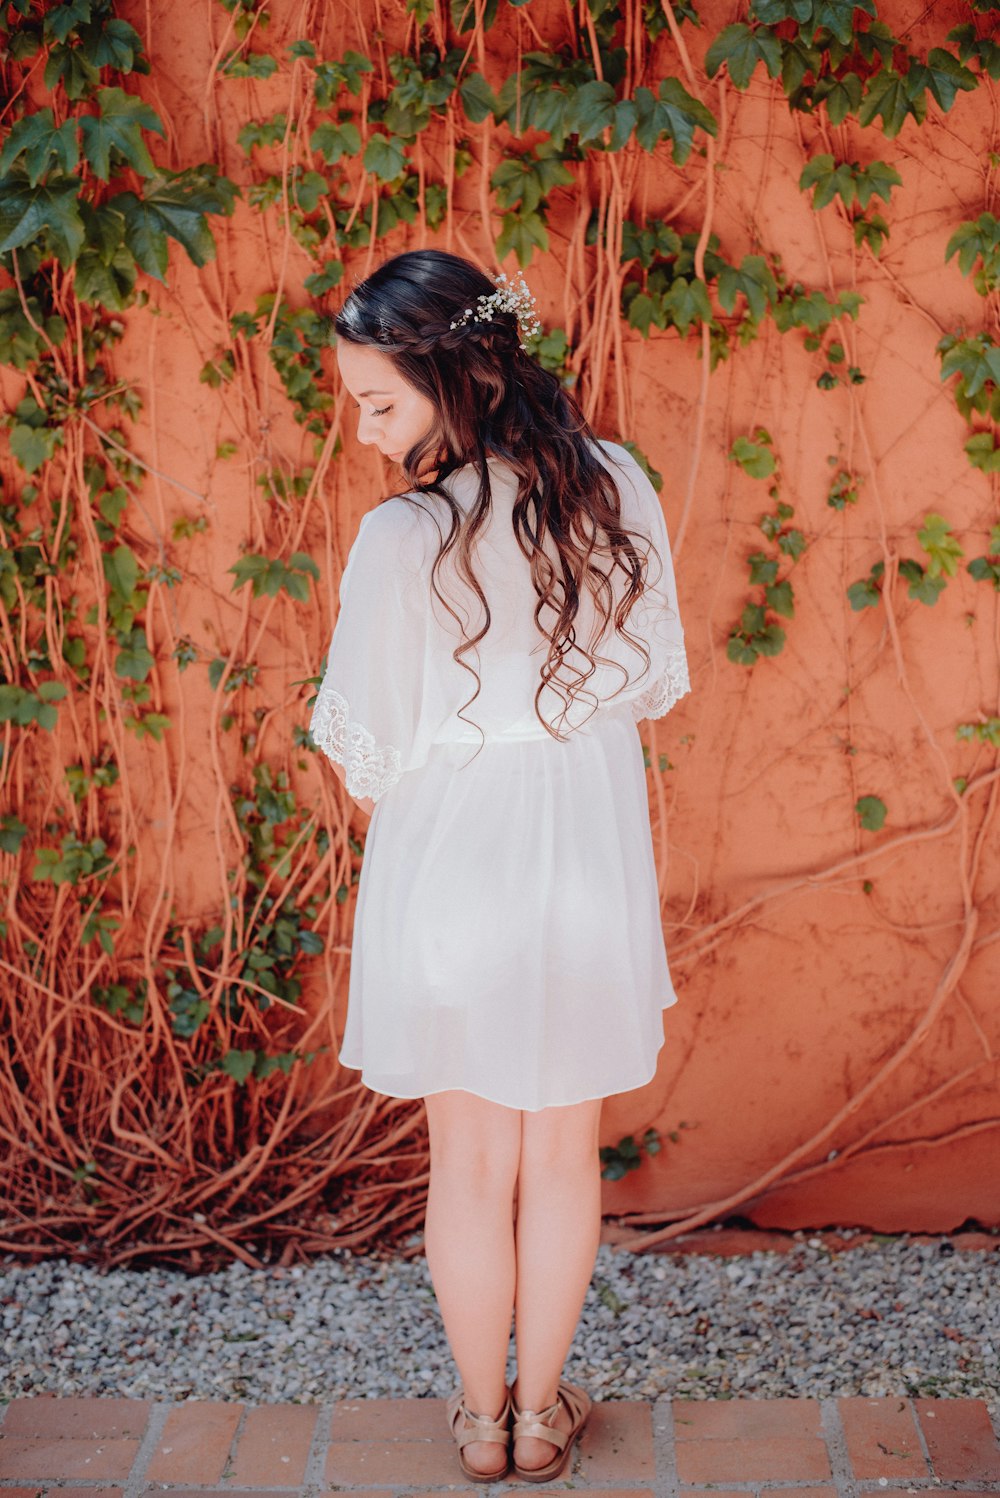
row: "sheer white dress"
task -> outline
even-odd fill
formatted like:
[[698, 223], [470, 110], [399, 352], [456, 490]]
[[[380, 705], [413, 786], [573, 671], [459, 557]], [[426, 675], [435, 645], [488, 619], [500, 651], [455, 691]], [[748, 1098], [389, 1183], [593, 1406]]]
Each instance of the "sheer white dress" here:
[[[654, 543], [647, 590], [625, 624], [651, 657], [607, 631], [590, 647], [595, 612], [589, 589], [582, 598], [575, 639], [603, 658], [561, 722], [567, 696], [546, 685], [538, 702], [543, 716], [569, 737], [560, 743], [540, 724], [533, 705], [547, 644], [533, 616], [538, 599], [510, 520], [517, 482], [505, 464], [489, 460], [493, 512], [477, 540], [472, 562], [491, 610], [491, 628], [466, 659], [481, 677], [481, 691], [471, 703], [477, 679], [452, 658], [462, 633], [430, 587], [430, 570], [448, 528], [448, 508], [439, 496], [387, 499], [363, 517], [340, 583], [340, 609], [309, 727], [315, 744], [345, 768], [348, 792], [375, 800], [358, 887], [346, 1023], [339, 1059], [376, 1092], [407, 1098], [458, 1088], [509, 1107], [536, 1110], [624, 1092], [652, 1080], [664, 1035], [661, 1011], [675, 1003], [662, 930], [639, 720], [663, 716], [690, 687], [667, 532], [657, 493], [626, 449], [602, 442], [599, 455], [619, 484], [623, 524]], [[481, 603], [448, 563], [439, 568], [438, 585], [473, 634], [485, 620]], [[451, 476], [448, 487], [463, 511], [473, 502], [477, 477], [470, 467]], [[574, 646], [559, 679], [572, 683], [590, 664]], [[616, 569], [613, 586], [620, 600], [625, 576]], [[550, 630], [557, 614], [542, 614]]]

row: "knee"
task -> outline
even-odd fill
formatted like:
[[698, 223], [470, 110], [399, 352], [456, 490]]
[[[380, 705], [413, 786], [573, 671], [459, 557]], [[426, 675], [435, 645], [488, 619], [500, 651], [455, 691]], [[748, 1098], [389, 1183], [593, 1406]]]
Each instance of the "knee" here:
[[600, 1105], [599, 1099], [594, 1105], [578, 1105], [572, 1108], [543, 1110], [535, 1115], [524, 1114], [521, 1144], [520, 1174], [524, 1176], [549, 1174], [552, 1180], [572, 1174], [576, 1179], [599, 1175], [599, 1139]]
[[520, 1134], [519, 1115], [513, 1110], [504, 1109], [495, 1113], [461, 1105], [453, 1107], [426, 1099], [427, 1108], [432, 1176], [457, 1180], [466, 1195], [493, 1197], [500, 1193], [512, 1194], [517, 1175], [520, 1152]]

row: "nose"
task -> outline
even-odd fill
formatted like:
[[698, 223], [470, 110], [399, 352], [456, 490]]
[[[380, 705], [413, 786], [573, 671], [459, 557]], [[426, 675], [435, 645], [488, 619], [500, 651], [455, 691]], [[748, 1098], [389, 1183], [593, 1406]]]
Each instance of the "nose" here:
[[362, 444], [369, 445], [375, 444], [383, 433], [377, 418], [373, 418], [363, 412], [359, 414], [358, 431], [358, 439]]

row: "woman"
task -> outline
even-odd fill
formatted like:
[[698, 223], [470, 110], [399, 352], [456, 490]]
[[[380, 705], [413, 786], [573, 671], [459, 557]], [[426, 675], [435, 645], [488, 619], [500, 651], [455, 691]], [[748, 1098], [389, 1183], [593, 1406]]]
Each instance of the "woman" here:
[[[371, 816], [355, 918], [347, 1023], [339, 1060], [379, 1093], [425, 1099], [432, 1161], [424, 1237], [428, 1264], [462, 1386], [447, 1407], [463, 1471], [474, 1480], [495, 1480], [507, 1471], [510, 1444], [517, 1477], [544, 1482], [563, 1474], [592, 1404], [585, 1392], [560, 1377], [592, 1272], [600, 1234], [599, 1116], [602, 1098], [650, 1081], [663, 1040], [662, 1010], [676, 1002], [665, 955], [638, 719], [664, 714], [690, 687], [666, 529], [654, 489], [625, 449], [597, 441], [570, 394], [529, 356], [523, 340], [538, 329], [528, 289], [441, 251], [399, 254], [351, 292], [335, 321], [339, 375], [358, 408], [358, 438], [401, 466], [406, 488], [364, 515], [341, 581], [340, 610], [310, 728], [351, 794]], [[513, 1311], [519, 1372], [511, 1390], [504, 1379]]]

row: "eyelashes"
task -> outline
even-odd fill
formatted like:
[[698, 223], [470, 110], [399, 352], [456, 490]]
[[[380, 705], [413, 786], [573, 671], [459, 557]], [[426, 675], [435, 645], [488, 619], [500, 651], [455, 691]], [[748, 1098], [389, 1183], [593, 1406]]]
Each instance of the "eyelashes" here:
[[[391, 403], [384, 408], [372, 408], [368, 414], [374, 417], [378, 417], [383, 416], [393, 409]], [[360, 405], [355, 400], [354, 404], [356, 410], [360, 411]]]

